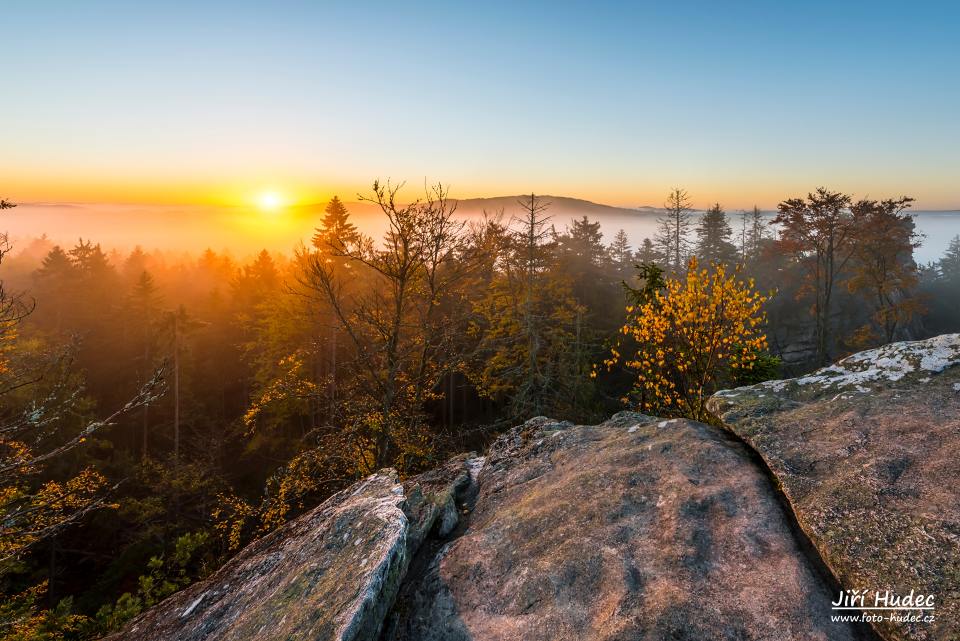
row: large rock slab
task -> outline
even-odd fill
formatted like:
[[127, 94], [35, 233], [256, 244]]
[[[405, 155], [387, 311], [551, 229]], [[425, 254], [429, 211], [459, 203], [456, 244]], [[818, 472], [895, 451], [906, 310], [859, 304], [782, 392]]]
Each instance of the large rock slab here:
[[636, 414], [622, 414], [599, 426], [576, 426], [537, 418], [505, 435], [494, 444], [477, 476], [479, 488], [466, 523], [406, 583], [383, 638], [396, 640], [652, 640], [665, 639], [838, 640], [859, 638], [856, 630], [830, 620], [831, 586], [810, 562], [791, 530], [791, 523], [769, 480], [742, 445], [717, 428], [685, 420], [663, 421]]
[[808, 376], [721, 392], [710, 400], [710, 408], [761, 455], [778, 479], [802, 527], [845, 589], [871, 590], [867, 601], [875, 600], [873, 591], [935, 595], [935, 622], [886, 620], [873, 624], [887, 639], [958, 639], [960, 632], [960, 366], [960, 335], [954, 334], [916, 342], [896, 343], [854, 355]]
[[167, 599], [138, 618], [110, 639], [136, 641], [265, 640], [367, 640], [377, 638], [385, 614], [392, 604], [409, 561], [408, 536], [411, 525], [403, 510], [405, 494], [394, 472], [384, 470], [326, 500], [322, 505], [252, 544], [212, 576]]

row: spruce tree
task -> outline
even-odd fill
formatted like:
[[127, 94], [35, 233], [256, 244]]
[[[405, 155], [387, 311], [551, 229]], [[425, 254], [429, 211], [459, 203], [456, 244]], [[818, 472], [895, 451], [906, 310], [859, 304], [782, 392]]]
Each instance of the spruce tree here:
[[312, 241], [313, 246], [318, 249], [325, 249], [330, 248], [336, 251], [340, 251], [347, 245], [357, 240], [358, 234], [356, 227], [349, 220], [349, 212], [338, 197], [334, 196], [326, 206], [322, 226], [316, 229]]
[[704, 263], [711, 263], [732, 265], [737, 262], [737, 250], [730, 240], [732, 234], [732, 230], [727, 220], [726, 215], [719, 202], [706, 211], [697, 228], [698, 241], [696, 251], [698, 257]]
[[940, 277], [947, 280], [960, 280], [960, 234], [953, 237], [944, 255], [937, 263]]
[[749, 260], [754, 260], [759, 257], [763, 241], [766, 237], [766, 224], [763, 219], [762, 214], [758, 207], [754, 205], [753, 210], [747, 213], [746, 227], [745, 258]]
[[624, 229], [619, 229], [608, 249], [609, 254], [612, 262], [619, 272], [628, 269], [632, 258], [631, 248], [627, 234]]
[[644, 238], [634, 257], [635, 262], [641, 264], [655, 264], [662, 265], [664, 261], [664, 256], [657, 251], [657, 247], [650, 238]]

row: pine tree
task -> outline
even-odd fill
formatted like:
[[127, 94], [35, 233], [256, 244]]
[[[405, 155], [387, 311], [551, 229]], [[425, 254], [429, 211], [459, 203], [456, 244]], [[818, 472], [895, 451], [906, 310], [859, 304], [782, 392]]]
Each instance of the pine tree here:
[[43, 260], [39, 269], [35, 272], [34, 277], [37, 297], [53, 313], [45, 313], [41, 317], [51, 323], [50, 329], [59, 334], [64, 328], [67, 318], [75, 309], [75, 303], [79, 296], [78, 291], [78, 273], [68, 254], [58, 245], [53, 247]]
[[619, 229], [608, 249], [610, 258], [613, 264], [619, 272], [623, 272], [629, 269], [633, 257], [627, 234], [624, 229]]
[[662, 265], [664, 262], [664, 256], [658, 252], [655, 243], [649, 238], [644, 238], [634, 257], [635, 262], [639, 264], [651, 264]]
[[940, 277], [946, 280], [955, 280], [960, 281], [960, 235], [957, 235], [951, 240], [943, 257], [937, 262], [937, 266]]
[[[152, 276], [144, 269], [130, 292], [127, 304], [133, 325], [139, 325], [139, 347], [137, 356], [138, 364], [138, 383], [142, 384], [147, 381], [155, 369], [157, 349], [157, 334], [160, 327], [160, 322], [162, 298]], [[142, 413], [141, 458], [146, 459], [149, 452], [149, 402], [143, 404]]]
[[83, 278], [91, 280], [97, 280], [108, 277], [114, 271], [107, 256], [103, 251], [99, 242], [95, 245], [90, 241], [80, 239], [79, 243], [72, 249], [68, 253], [73, 263]]
[[315, 248], [323, 250], [329, 247], [340, 250], [358, 239], [358, 233], [356, 228], [349, 220], [349, 212], [338, 197], [334, 196], [325, 208], [325, 214], [321, 227], [317, 228], [311, 242]]
[[[599, 222], [592, 222], [584, 215], [579, 219], [572, 221], [572, 225], [562, 233], [553, 233], [554, 249], [552, 259], [554, 269], [569, 275], [575, 298], [588, 309], [595, 310], [603, 308], [611, 295], [615, 297], [619, 290], [619, 279], [611, 278], [610, 267], [610, 255], [603, 243]], [[595, 326], [595, 318], [591, 318], [591, 324]], [[605, 329], [614, 329], [614, 325]]]
[[762, 245], [767, 236], [766, 230], [767, 226], [758, 207], [754, 206], [752, 210], [747, 213], [745, 243], [745, 260], [756, 260], [760, 255], [762, 249]]
[[147, 270], [148, 256], [138, 244], [131, 252], [123, 262], [122, 272], [125, 279], [129, 282], [135, 283], [140, 280], [143, 273]]
[[[481, 336], [478, 368], [471, 374], [483, 394], [509, 405], [511, 418], [525, 418], [575, 407], [582, 392], [585, 370], [582, 324], [584, 309], [573, 296], [572, 285], [564, 270], [550, 268], [557, 248], [550, 240], [549, 218], [545, 213], [548, 206], [532, 194], [519, 202], [524, 214], [512, 220], [510, 250], [504, 258], [502, 271], [496, 275], [485, 297], [478, 304], [479, 318], [474, 331]], [[595, 237], [584, 224], [578, 234], [582, 239]]]
[[697, 230], [698, 241], [696, 251], [698, 258], [705, 264], [712, 263], [730, 265], [737, 263], [737, 253], [736, 248], [730, 241], [732, 232], [724, 211], [718, 202], [706, 211], [699, 224]]

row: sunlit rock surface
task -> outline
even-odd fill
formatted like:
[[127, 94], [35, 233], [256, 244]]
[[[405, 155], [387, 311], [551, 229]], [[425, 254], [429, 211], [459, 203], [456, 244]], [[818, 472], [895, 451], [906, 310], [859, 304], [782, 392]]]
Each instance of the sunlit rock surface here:
[[392, 603], [409, 561], [407, 546], [409, 522], [401, 507], [405, 494], [394, 473], [380, 473], [330, 498], [321, 506], [244, 549], [238, 556], [208, 579], [169, 598], [134, 621], [113, 638], [132, 641], [163, 640], [191, 641], [205, 639], [326, 639], [347, 640], [376, 638], [383, 616]]
[[424, 541], [436, 530], [448, 532], [459, 524], [458, 497], [471, 487], [476, 460], [465, 454], [430, 472], [401, 484], [393, 470], [384, 470], [331, 497], [320, 506], [252, 544], [212, 576], [167, 599], [132, 622], [110, 639], [128, 641], [301, 640], [371, 641], [379, 636], [385, 616], [392, 606], [410, 563]]
[[576, 426], [537, 418], [501, 437], [490, 450], [478, 475], [479, 492], [464, 528], [408, 577], [383, 637], [398, 640], [719, 639], [857, 639], [852, 630], [830, 622], [831, 590], [801, 551], [767, 476], [750, 460], [744, 448], [718, 429], [686, 420], [664, 421], [634, 414], [622, 414], [599, 426]]
[[957, 515], [960, 379], [960, 336], [873, 350], [801, 379], [768, 383], [716, 395], [711, 404], [754, 451], [725, 429], [685, 420], [666, 420], [624, 412], [599, 425], [583, 426], [535, 418], [499, 437], [483, 458], [464, 454], [429, 472], [400, 482], [391, 470], [373, 475], [248, 548], [210, 578], [174, 596], [130, 623], [116, 639], [432, 641], [581, 640], [836, 640], [877, 638], [867, 627], [832, 621], [835, 577], [847, 588], [936, 594], [936, 624], [881, 624], [878, 629], [889, 639], [949, 639], [957, 629], [960, 542]]
[[711, 407], [734, 432], [756, 448], [780, 482], [801, 524], [844, 588], [935, 595], [935, 623], [881, 622], [876, 628], [890, 639], [955, 639], [960, 631], [960, 366], [960, 335], [952, 334], [915, 342], [896, 343], [857, 354], [805, 377], [722, 392], [711, 399]]

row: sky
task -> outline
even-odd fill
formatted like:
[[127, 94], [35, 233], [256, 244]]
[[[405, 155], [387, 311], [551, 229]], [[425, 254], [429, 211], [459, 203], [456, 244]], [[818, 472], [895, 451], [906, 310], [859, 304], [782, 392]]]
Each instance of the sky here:
[[686, 188], [699, 208], [717, 200], [730, 208], [774, 205], [821, 185], [863, 196], [914, 195], [920, 209], [960, 209], [960, 4], [949, 2], [691, 2], [627, 3], [519, 2], [128, 2], [3, 0], [0, 15], [0, 196], [21, 201], [243, 206], [273, 192], [286, 204], [323, 201], [336, 192], [352, 200], [376, 178], [445, 182], [458, 198], [531, 192], [561, 194], [621, 206], [660, 205], [673, 185]]

